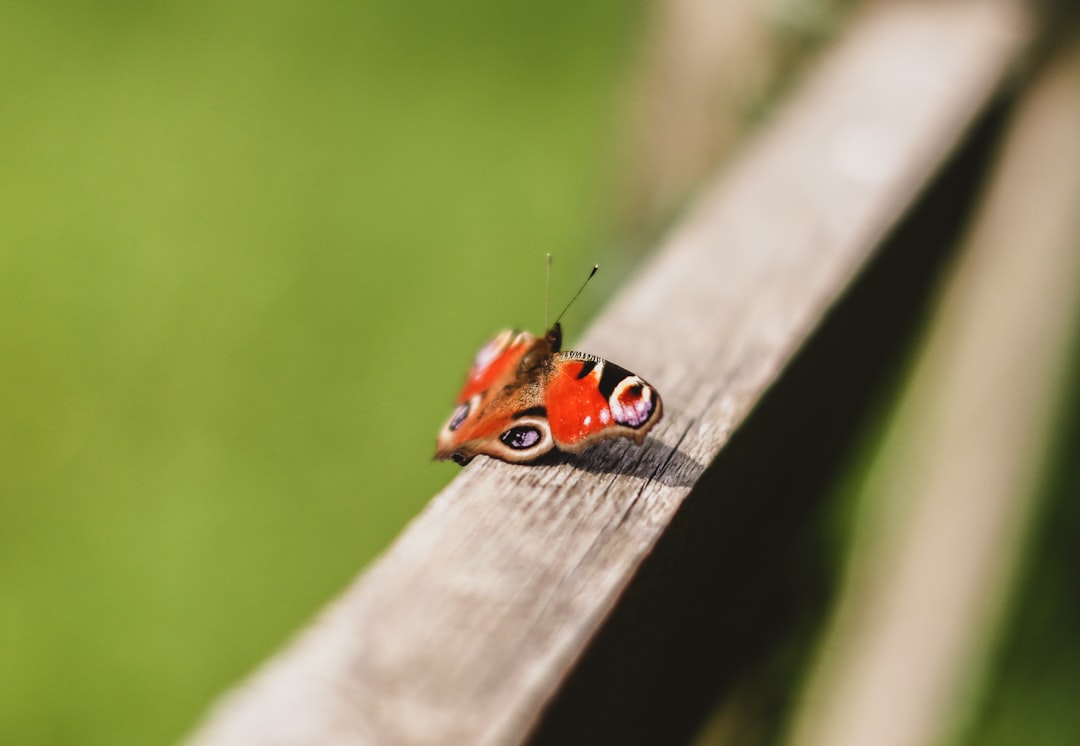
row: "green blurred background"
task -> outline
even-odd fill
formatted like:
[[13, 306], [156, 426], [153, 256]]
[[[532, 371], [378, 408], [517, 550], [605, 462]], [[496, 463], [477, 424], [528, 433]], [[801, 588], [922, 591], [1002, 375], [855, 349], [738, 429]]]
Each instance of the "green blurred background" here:
[[[545, 251], [555, 252], [554, 299], [568, 295], [593, 261], [616, 259], [612, 190], [619, 118], [640, 24], [640, 3], [568, 0], [538, 4], [483, 2], [254, 3], [219, 1], [186, 3], [10, 2], [0, 8], [0, 355], [0, 740], [9, 744], [58, 743], [142, 744], [173, 741], [189, 730], [213, 697], [260, 661], [356, 574], [459, 468], [430, 462], [434, 440], [475, 348], [502, 325], [542, 326]], [[604, 292], [604, 281], [570, 315], [570, 339]]]
[[[670, 157], [627, 148], [638, 101], [642, 70], [666, 60], [648, 57], [650, 3], [562, 0], [541, 4], [344, 2], [0, 3], [0, 399], [0, 744], [143, 744], [175, 741], [189, 731], [216, 696], [264, 659], [385, 547], [459, 467], [430, 462], [435, 437], [476, 348], [498, 327], [542, 327], [545, 252], [554, 251], [553, 306], [570, 296], [594, 260], [606, 268], [566, 318], [570, 342], [629, 266], [637, 206], [633, 170], [647, 192]], [[1076, 550], [1080, 400], [1074, 384], [1044, 481], [1046, 492], [997, 648], [986, 654], [979, 711], [955, 743], [1071, 743], [1077, 727]], [[766, 116], [778, 81], [795, 82], [812, 42], [825, 41], [832, 28], [792, 27], [792, 19], [839, 3], [784, 0], [728, 31], [728, 39], [754, 38], [755, 23], [771, 33], [724, 84], [733, 89], [709, 114], [709, 136], [735, 143], [746, 113]], [[798, 688], [798, 666], [771, 684], [770, 698]], [[654, 124], [682, 111], [653, 90]], [[839, 536], [823, 551], [843, 559], [851, 536]], [[857, 476], [878, 446], [871, 443], [849, 468]], [[636, 224], [655, 231], [656, 213]], [[852, 512], [839, 489], [838, 511]]]

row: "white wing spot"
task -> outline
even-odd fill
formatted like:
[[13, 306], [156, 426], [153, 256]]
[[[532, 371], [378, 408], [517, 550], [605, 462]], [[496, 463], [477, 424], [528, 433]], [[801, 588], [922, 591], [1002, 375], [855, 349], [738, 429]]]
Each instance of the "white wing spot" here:
[[479, 350], [474, 359], [472, 373], [474, 378], [479, 376], [489, 365], [511, 345], [513, 332], [510, 330], [503, 330], [490, 340]]

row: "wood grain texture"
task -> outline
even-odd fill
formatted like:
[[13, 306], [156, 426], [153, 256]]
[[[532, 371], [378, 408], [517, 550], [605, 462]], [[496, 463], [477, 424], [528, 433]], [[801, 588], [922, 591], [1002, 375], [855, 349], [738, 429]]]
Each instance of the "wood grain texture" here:
[[1010, 4], [966, 2], [886, 4], [860, 16], [723, 178], [702, 194], [698, 206], [574, 348], [588, 350], [642, 373], [664, 395], [665, 417], [641, 449], [624, 442], [601, 445], [579, 458], [530, 468], [477, 459], [413, 521], [390, 549], [285, 649], [221, 702], [191, 742], [199, 744], [501, 744], [522, 742], [694, 484], [918, 195], [999, 88], [1026, 41], [1025, 20]]

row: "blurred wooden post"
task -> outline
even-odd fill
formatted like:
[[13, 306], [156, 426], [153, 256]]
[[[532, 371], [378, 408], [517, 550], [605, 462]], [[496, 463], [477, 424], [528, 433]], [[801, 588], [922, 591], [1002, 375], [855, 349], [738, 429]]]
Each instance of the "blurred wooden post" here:
[[1049, 446], [1080, 306], [1080, 36], [1037, 79], [1020, 104], [984, 204], [941, 299], [928, 344], [902, 402], [897, 424], [865, 490], [870, 497], [844, 594], [816, 674], [804, 693], [805, 705], [791, 744], [915, 746], [942, 742], [965, 716], [975, 694], [969, 688], [990, 644], [1021, 555], [1021, 545], [1033, 510], [1038, 476]]
[[626, 176], [621, 180], [623, 221], [632, 233], [651, 235], [704, 183], [771, 99], [812, 44], [820, 42], [838, 21], [838, 7], [844, 3], [816, 2], [811, 12], [822, 16], [798, 18], [782, 14], [783, 3], [764, 3], [754, 0], [656, 0], [650, 4], [650, 17], [638, 79], [634, 82], [626, 132]]
[[715, 168], [721, 154], [731, 147], [742, 128], [748, 102], [760, 97], [775, 73], [771, 41], [760, 3], [701, 0], [658, 0], [651, 4], [651, 20], [640, 79], [636, 81], [628, 130], [627, 175], [623, 180], [625, 221], [629, 226], [648, 233]]
[[[1027, 18], [1015, 5], [962, 2], [884, 4], [861, 15], [766, 128], [590, 329], [579, 347], [627, 365], [655, 383], [664, 396], [666, 417], [640, 450], [624, 442], [600, 446], [576, 460], [529, 468], [479, 459], [433, 500], [381, 558], [282, 651], [220, 702], [191, 741], [198, 744], [509, 744], [540, 737], [576, 690], [594, 698], [605, 692], [566, 684], [688, 497], [754, 407], [789, 378], [786, 371], [897, 224], [991, 102], [1027, 40]], [[652, 727], [673, 736], [662, 709], [600, 698], [581, 707], [643, 741]], [[638, 693], [657, 683], [681, 694], [678, 676], [657, 681], [643, 670], [620, 676], [619, 683]], [[695, 569], [676, 551], [662, 570], [672, 580]], [[785, 413], [793, 418], [816, 400], [799, 396]], [[690, 629], [667, 629], [662, 637], [690, 642]], [[573, 723], [578, 740], [587, 738], [588, 725]]]

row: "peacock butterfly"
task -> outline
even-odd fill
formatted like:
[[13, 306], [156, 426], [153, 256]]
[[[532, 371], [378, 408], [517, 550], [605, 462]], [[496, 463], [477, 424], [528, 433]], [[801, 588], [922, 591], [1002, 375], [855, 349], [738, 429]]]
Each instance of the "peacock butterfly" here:
[[[437, 437], [436, 460], [451, 459], [462, 466], [479, 454], [517, 463], [531, 462], [555, 449], [576, 454], [599, 442], [624, 436], [640, 445], [651, 428], [662, 418], [662, 400], [654, 388], [640, 377], [619, 366], [587, 353], [561, 350], [562, 330], [558, 318], [540, 339], [527, 331], [503, 330], [479, 350], [457, 398], [455, 410]], [[595, 266], [579, 293], [599, 267]]]

